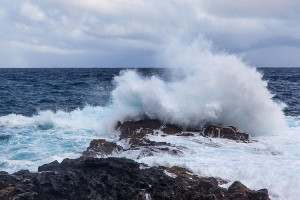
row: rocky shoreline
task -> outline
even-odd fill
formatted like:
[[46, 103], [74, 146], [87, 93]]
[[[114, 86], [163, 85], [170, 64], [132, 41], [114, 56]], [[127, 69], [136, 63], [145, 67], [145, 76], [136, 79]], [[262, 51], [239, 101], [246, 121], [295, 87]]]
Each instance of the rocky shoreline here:
[[183, 129], [175, 125], [167, 124], [163, 124], [156, 120], [147, 120], [119, 123], [116, 128], [120, 131], [119, 141], [124, 141], [129, 145], [125, 148], [113, 142], [108, 142], [103, 139], [99, 139], [91, 141], [90, 145], [80, 158], [74, 159], [64, 159], [60, 164], [56, 161], [43, 165], [38, 168], [38, 172], [35, 173], [24, 170], [11, 174], [4, 172], [0, 172], [0, 199], [7, 200], [39, 199], [78, 200], [84, 199], [99, 200], [127, 199], [138, 200], [173, 199], [242, 200], [268, 200], [269, 198], [267, 189], [262, 189], [257, 191], [251, 190], [238, 181], [234, 182], [228, 189], [223, 188], [218, 185], [223, 184], [227, 181], [216, 178], [210, 177], [199, 177], [186, 169], [176, 166], [170, 168], [161, 166], [157, 167], [150, 167], [142, 163], [138, 163], [130, 159], [110, 157], [117, 155], [125, 151], [137, 150], [141, 151], [140, 156], [151, 156], [153, 152], [162, 151], [172, 155], [178, 155], [182, 154], [180, 148], [165, 142], [157, 142], [150, 140], [148, 136], [158, 134], [162, 136], [167, 135], [176, 135], [186, 137], [194, 136], [205, 137], [216, 137], [233, 140], [246, 143], [251, 142], [248, 134], [238, 132], [236, 127], [208, 126], [203, 130], [187, 129]]

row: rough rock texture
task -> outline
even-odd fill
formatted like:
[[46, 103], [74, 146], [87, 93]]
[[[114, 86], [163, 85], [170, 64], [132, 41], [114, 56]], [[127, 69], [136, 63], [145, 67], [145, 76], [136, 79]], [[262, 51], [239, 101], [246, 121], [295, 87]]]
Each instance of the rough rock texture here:
[[153, 134], [154, 132], [154, 130], [158, 130], [161, 126], [161, 124], [158, 120], [154, 120], [146, 119], [145, 120], [135, 121], [127, 121], [123, 123], [118, 123], [117, 127], [120, 131], [120, 140], [124, 139], [125, 138], [135, 138], [139, 139], [144, 137], [147, 134]]
[[244, 141], [244, 142], [249, 140], [249, 134], [245, 133], [238, 132], [236, 127], [231, 126], [225, 127], [212, 125], [206, 126], [203, 131], [196, 129], [186, 128], [188, 129], [183, 129], [175, 125], [169, 124], [163, 124], [158, 121], [159, 120], [144, 119], [146, 120], [134, 121], [129, 121], [122, 123], [118, 123], [117, 127], [120, 131], [120, 140], [125, 138], [129, 138], [132, 140], [139, 140], [143, 138], [148, 134], [154, 134], [158, 130], [162, 131], [164, 134], [168, 135], [189, 136], [193, 136], [197, 133], [203, 136], [212, 137], [216, 137], [229, 139], [237, 141]]
[[141, 151], [139, 158], [147, 156], [153, 156], [153, 153], [157, 152], [161, 152], [173, 155], [182, 155], [182, 147], [178, 147], [166, 142], [156, 142], [151, 140], [146, 136], [157, 134], [160, 132], [163, 134], [161, 136], [171, 135], [182, 136], [195, 136], [216, 137], [229, 139], [237, 141], [248, 142], [249, 140], [249, 135], [245, 133], [238, 132], [236, 128], [231, 126], [227, 127], [215, 126], [211, 125], [206, 127], [203, 132], [199, 130], [190, 128], [184, 130], [176, 125], [168, 124], [163, 124], [157, 120], [145, 119], [146, 120], [134, 121], [129, 121], [122, 123], [118, 123], [117, 128], [120, 132], [119, 140], [124, 140], [129, 143], [129, 147], [125, 149], [115, 143], [105, 141], [101, 139], [93, 140], [87, 150], [83, 154], [84, 156], [97, 157], [105, 157], [115, 155], [123, 151], [137, 150]]
[[[26, 170], [18, 172], [12, 175], [5, 172], [0, 172], [0, 200], [7, 200], [35, 199], [82, 200], [88, 199], [99, 200], [111, 200], [118, 199], [122, 200], [163, 199], [190, 199], [188, 200], [199, 199], [215, 200], [222, 199], [226, 200], [257, 199], [265, 200], [269, 199], [267, 190], [254, 191], [247, 188], [237, 181], [227, 190], [218, 186], [218, 181], [213, 178], [201, 178], [191, 175], [182, 168], [165, 168], [161, 169], [154, 167], [144, 169], [137, 163], [132, 160], [121, 158], [98, 158], [82, 157], [77, 159], [66, 159], [59, 163], [56, 161], [39, 167], [39, 173], [32, 173]], [[166, 169], [170, 173], [174, 173], [176, 177], [169, 176], [165, 172]]]
[[247, 200], [247, 199], [252, 200], [260, 200], [269, 199], [268, 195], [268, 191], [266, 189], [262, 189], [257, 191], [254, 191], [249, 189], [240, 182], [239, 181], [235, 181], [228, 189], [228, 196], [230, 199], [234, 199]]
[[[168, 153], [172, 155], [179, 155], [183, 153], [178, 149], [170, 144], [165, 142], [157, 142], [149, 140], [146, 136], [151, 134], [155, 134], [162, 126], [162, 125], [158, 120], [154, 120], [146, 119], [147, 120], [133, 121], [129, 121], [122, 123], [118, 123], [117, 128], [120, 132], [120, 140], [127, 140], [130, 146], [130, 148], [126, 149], [126, 151], [131, 150], [141, 150], [144, 152], [140, 155], [143, 156], [152, 156], [154, 152], [160, 152], [162, 151]], [[170, 129], [173, 134], [173, 127], [172, 127], [171, 125]], [[164, 128], [169, 128], [169, 126], [168, 126]]]
[[91, 141], [90, 145], [87, 149], [87, 150], [83, 152], [83, 156], [94, 157], [104, 157], [112, 155], [115, 153], [117, 153], [123, 149], [122, 147], [113, 142], [107, 142], [106, 140], [102, 139], [95, 139]]
[[249, 134], [245, 133], [242, 133], [238, 132], [236, 128], [232, 126], [226, 127], [224, 127], [211, 125], [209, 126], [207, 126], [202, 134], [202, 135], [212, 137], [216, 137], [229, 139], [239, 141], [245, 141], [243, 142], [249, 141]]

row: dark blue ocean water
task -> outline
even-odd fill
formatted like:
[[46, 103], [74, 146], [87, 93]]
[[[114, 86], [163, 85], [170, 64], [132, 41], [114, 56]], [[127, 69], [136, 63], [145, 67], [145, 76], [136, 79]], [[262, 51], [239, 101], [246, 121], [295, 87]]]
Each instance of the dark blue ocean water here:
[[264, 75], [263, 79], [268, 81], [268, 87], [271, 92], [275, 95], [274, 99], [277, 99], [285, 103], [287, 106], [284, 111], [286, 115], [299, 116], [300, 114], [300, 68], [259, 68], [258, 71], [259, 71]]
[[[8, 115], [12, 113], [30, 116], [36, 114], [41, 110], [53, 110], [51, 111], [63, 110], [68, 112], [78, 108], [82, 108], [87, 105], [96, 106], [105, 106], [110, 103], [111, 93], [114, 87], [113, 81], [113, 77], [119, 74], [122, 69], [100, 69], [94, 68], [92, 69], [0, 69], [0, 116]], [[287, 104], [285, 111], [286, 115], [300, 116], [300, 68], [259, 68], [258, 70], [264, 75], [263, 79], [268, 81], [268, 88], [275, 95], [275, 99], [282, 101]], [[138, 71], [144, 75], [148, 76], [153, 74], [157, 74], [167, 79], [168, 74], [166, 70], [158, 69], [138, 69]]]
[[[50, 110], [54, 111], [61, 110], [68, 112], [78, 108], [82, 108], [87, 105], [94, 106], [105, 106], [110, 103], [110, 98], [111, 92], [114, 87], [113, 81], [113, 77], [119, 74], [122, 69], [101, 69], [97, 68], [89, 69], [77, 69], [0, 69], [0, 116], [11, 114], [11, 113], [20, 114], [27, 116], [32, 116], [42, 110]], [[164, 70], [158, 69], [136, 69], [142, 74], [147, 75], [160, 74], [162, 75]]]

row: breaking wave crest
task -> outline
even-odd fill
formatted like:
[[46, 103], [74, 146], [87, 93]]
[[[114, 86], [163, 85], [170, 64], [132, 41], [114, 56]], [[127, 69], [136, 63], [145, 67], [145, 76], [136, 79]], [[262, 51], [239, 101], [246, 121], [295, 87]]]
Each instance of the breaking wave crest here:
[[117, 86], [113, 93], [113, 102], [121, 120], [141, 118], [145, 116], [167, 122], [187, 126], [200, 127], [207, 123], [213, 123], [237, 126], [241, 131], [245, 131], [253, 135], [274, 134], [282, 131], [286, 126], [282, 110], [284, 106], [283, 104], [272, 100], [273, 95], [267, 90], [267, 82], [262, 80], [262, 75], [256, 69], [245, 64], [239, 57], [222, 52], [214, 54], [209, 43], [203, 39], [192, 42], [190, 45], [184, 45], [178, 42], [172, 42], [162, 55], [167, 67], [173, 67], [178, 77], [182, 77], [170, 82], [166, 82], [155, 76], [146, 78], [131, 70], [123, 71], [120, 76], [115, 77], [115, 81]]

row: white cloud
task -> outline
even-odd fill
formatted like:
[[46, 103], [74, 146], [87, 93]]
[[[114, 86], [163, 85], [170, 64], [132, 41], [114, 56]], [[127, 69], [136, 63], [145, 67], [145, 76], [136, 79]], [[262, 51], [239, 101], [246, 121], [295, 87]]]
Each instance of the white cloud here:
[[205, 9], [209, 12], [215, 15], [226, 17], [251, 18], [273, 18], [277, 19], [282, 18], [287, 18], [294, 17], [294, 15], [299, 15], [300, 7], [300, 2], [296, 0], [289, 0], [285, 1], [279, 0], [250, 0], [252, 1], [246, 0], [204, 0], [205, 4]]
[[5, 18], [8, 14], [6, 10], [0, 8], [0, 20]]
[[57, 47], [45, 45], [36, 44], [32, 44], [16, 41], [10, 41], [9, 43], [11, 47], [15, 48], [28, 50], [31, 51], [35, 51], [41, 53], [61, 54], [79, 54], [86, 53], [85, 51], [81, 50], [77, 50], [71, 49], [73, 50], [67, 49], [65, 49]]
[[[154, 0], [150, 2], [142, 0], [114, 0], [110, 1], [100, 0], [84, 0], [86, 1], [78, 0], [66, 0], [62, 1], [56, 1], [63, 5], [67, 8], [76, 8], [76, 11], [79, 10], [93, 11], [94, 12], [98, 15], [116, 16], [133, 15], [139, 14], [140, 15], [144, 13], [148, 13], [148, 11], [152, 12], [153, 10], [153, 5], [156, 0]], [[163, 4], [162, 1], [161, 4]]]
[[[284, 56], [288, 56], [288, 51], [295, 52], [294, 48], [300, 47], [300, 38], [299, 34], [300, 28], [300, 2], [293, 0], [284, 1], [280, 0], [255, 0], [251, 1], [245, 0], [189, 0], [185, 1], [179, 0], [85, 0], [32, 0], [22, 3], [16, 0], [4, 0], [0, 2], [1, 37], [0, 42], [13, 41], [11, 48], [21, 48], [23, 54], [27, 51], [34, 57], [35, 53], [69, 55], [82, 55], [86, 52], [104, 52], [116, 58], [123, 58], [125, 54], [134, 56], [137, 52], [142, 51], [146, 62], [151, 61], [169, 38], [179, 35], [185, 40], [191, 40], [199, 35], [203, 35], [213, 42], [218, 49], [245, 55], [254, 64], [262, 64], [261, 60], [255, 59], [256, 51], [269, 56], [276, 53], [268, 47], [273, 46], [289, 46], [282, 55], [276, 54], [274, 62]], [[100, 58], [93, 54], [90, 56], [95, 56], [94, 60], [107, 58]], [[3, 61], [8, 58], [0, 57]], [[260, 49], [266, 49], [263, 51], [257, 51]], [[93, 60], [89, 58], [86, 62]], [[123, 59], [121, 65], [125, 64]]]
[[43, 21], [45, 19], [45, 15], [43, 11], [37, 6], [31, 4], [27, 2], [23, 4], [20, 11], [22, 15], [26, 17], [31, 20], [36, 21]]

